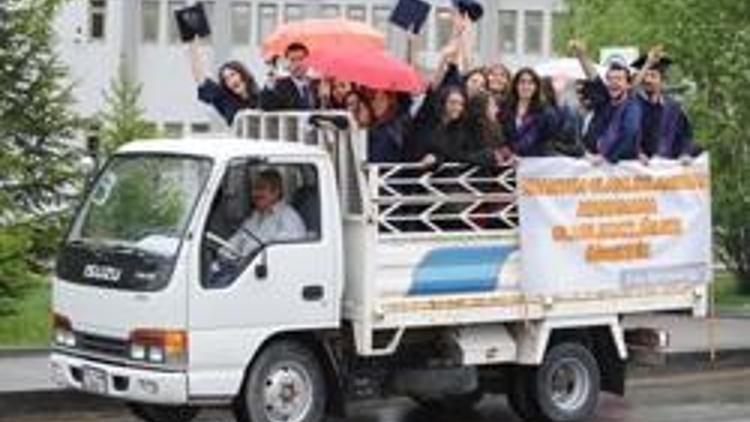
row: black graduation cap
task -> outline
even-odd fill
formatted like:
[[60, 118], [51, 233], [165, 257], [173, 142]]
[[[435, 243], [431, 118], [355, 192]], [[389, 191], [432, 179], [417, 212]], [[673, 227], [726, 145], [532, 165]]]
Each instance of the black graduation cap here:
[[399, 0], [390, 17], [389, 21], [407, 31], [418, 34], [426, 21], [432, 6], [424, 0]]
[[175, 16], [182, 41], [187, 42], [192, 41], [196, 36], [203, 37], [207, 37], [211, 33], [209, 25], [202, 2], [198, 2], [193, 5], [175, 11]]
[[[673, 60], [666, 56], [662, 56], [651, 68], [662, 73], [666, 72], [671, 65], [673, 64]], [[647, 55], [644, 54], [638, 57], [630, 66], [637, 69], [641, 69], [645, 66], [647, 59]]]
[[457, 8], [462, 15], [468, 15], [471, 20], [475, 22], [479, 20], [484, 15], [484, 10], [481, 4], [476, 0], [452, 0], [454, 7]]

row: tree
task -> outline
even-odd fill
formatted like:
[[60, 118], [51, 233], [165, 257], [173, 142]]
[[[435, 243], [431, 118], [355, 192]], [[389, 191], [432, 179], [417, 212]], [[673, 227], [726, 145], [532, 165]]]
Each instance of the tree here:
[[148, 139], [158, 137], [158, 132], [155, 126], [144, 118], [144, 110], [140, 105], [140, 98], [142, 91], [141, 85], [128, 78], [123, 71], [119, 71], [119, 77], [110, 82], [110, 92], [103, 93], [106, 101], [106, 109], [99, 115], [100, 137], [105, 154], [109, 155], [122, 145], [137, 139]]
[[750, 14], [750, 2], [731, 0], [633, 0], [614, 2], [610, 0], [567, 0], [569, 13], [564, 32], [568, 38], [580, 38], [586, 41], [592, 51], [607, 45], [634, 45], [645, 51], [654, 44], [663, 44], [668, 54], [678, 61], [676, 68], [672, 73], [672, 81], [683, 80], [695, 85], [697, 89], [685, 98], [697, 137], [712, 155], [713, 205], [716, 244], [720, 258], [742, 283], [743, 291], [750, 294], [750, 89], [750, 26], [747, 18]]
[[19, 295], [23, 286], [46, 272], [45, 263], [54, 255], [54, 243], [49, 241], [59, 237], [70, 206], [81, 184], [80, 153], [70, 142], [76, 135], [80, 121], [71, 110], [72, 100], [70, 85], [65, 80], [66, 70], [55, 54], [51, 42], [51, 23], [62, 0], [2, 0], [0, 4], [0, 115], [0, 244], [0, 313], [11, 311], [13, 298]]

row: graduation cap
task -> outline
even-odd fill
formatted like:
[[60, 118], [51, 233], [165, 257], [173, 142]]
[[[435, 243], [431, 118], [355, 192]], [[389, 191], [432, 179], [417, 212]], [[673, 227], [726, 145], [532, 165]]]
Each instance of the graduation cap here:
[[[656, 70], [661, 73], [664, 74], [673, 63], [672, 59], [666, 56], [662, 56], [650, 69]], [[637, 69], [641, 69], [645, 66], [647, 59], [647, 55], [645, 54], [638, 57], [631, 65], [633, 67]]]
[[175, 16], [182, 41], [184, 42], [188, 42], [192, 40], [197, 36], [202, 37], [207, 37], [211, 33], [210, 29], [203, 5], [200, 1], [193, 5], [175, 11]]
[[462, 15], [468, 15], [471, 20], [475, 22], [479, 20], [484, 15], [484, 10], [481, 4], [476, 0], [452, 0], [454, 7], [457, 8]]
[[425, 23], [432, 6], [424, 0], [399, 0], [390, 17], [389, 21], [407, 31], [418, 34]]

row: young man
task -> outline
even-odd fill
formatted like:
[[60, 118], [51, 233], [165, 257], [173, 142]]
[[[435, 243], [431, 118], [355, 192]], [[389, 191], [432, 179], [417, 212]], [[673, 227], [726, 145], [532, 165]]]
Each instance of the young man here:
[[660, 46], [656, 46], [650, 50], [648, 54], [641, 57], [631, 65], [641, 70], [635, 80], [636, 87], [640, 85], [637, 96], [643, 111], [642, 120], [643, 134], [639, 149], [641, 160], [645, 162], [655, 156], [670, 159], [686, 159], [700, 152], [693, 142], [691, 125], [681, 105], [665, 93], [665, 74], [672, 62], [670, 58], [664, 56]]
[[593, 90], [601, 94], [590, 102], [595, 110], [584, 141], [589, 158], [596, 163], [605, 160], [612, 163], [622, 160], [634, 159], [638, 158], [638, 146], [640, 142], [642, 113], [639, 101], [631, 94], [630, 73], [627, 65], [617, 62], [613, 62], [606, 71], [606, 84], [602, 81], [588, 57], [582, 44], [577, 41], [571, 41], [570, 48], [581, 64], [588, 79], [595, 84]]
[[285, 55], [289, 76], [270, 81], [261, 93], [261, 105], [263, 109], [268, 111], [279, 110], [310, 110], [318, 108], [317, 89], [317, 83], [310, 79], [308, 75], [309, 68], [306, 62], [310, 52], [307, 47], [300, 43], [292, 43], [286, 48]]

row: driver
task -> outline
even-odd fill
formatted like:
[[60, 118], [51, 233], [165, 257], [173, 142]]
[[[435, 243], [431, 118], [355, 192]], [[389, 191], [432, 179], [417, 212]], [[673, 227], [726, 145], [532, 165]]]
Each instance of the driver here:
[[[283, 185], [281, 173], [274, 169], [266, 169], [259, 173], [256, 181], [251, 186], [251, 195], [253, 211], [249, 217], [243, 221], [242, 225], [227, 242], [243, 257], [247, 256], [258, 247], [258, 239], [265, 244], [280, 241], [291, 241], [303, 239], [306, 235], [306, 228], [299, 214], [290, 206], [283, 201]], [[233, 255], [224, 249], [219, 252], [225, 257], [230, 257]]]

